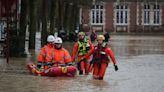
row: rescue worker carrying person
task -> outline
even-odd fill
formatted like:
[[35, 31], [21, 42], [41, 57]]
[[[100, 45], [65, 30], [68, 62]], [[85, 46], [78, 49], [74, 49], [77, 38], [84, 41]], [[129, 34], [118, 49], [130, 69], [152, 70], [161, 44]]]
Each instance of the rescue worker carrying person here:
[[79, 32], [78, 35], [78, 40], [74, 45], [72, 55], [72, 60], [75, 61], [76, 54], [78, 55], [78, 59], [77, 66], [79, 71], [79, 75], [81, 75], [85, 73], [87, 75], [89, 71], [88, 72], [89, 64], [89, 60], [92, 58], [90, 57], [94, 49], [94, 47], [91, 42], [90, 40], [86, 39], [85, 34], [84, 32]]
[[98, 44], [95, 46], [93, 55], [93, 59], [91, 63], [93, 64], [93, 78], [96, 79], [103, 80], [106, 70], [107, 67], [110, 59], [110, 57], [112, 61], [116, 72], [118, 69], [118, 67], [117, 67], [115, 58], [113, 52], [110, 47], [107, 46], [107, 43], [104, 42], [105, 38], [103, 35], [99, 35], [98, 34], [97, 39]]
[[47, 64], [48, 66], [47, 60], [49, 60], [49, 58], [52, 58], [52, 54], [54, 47], [54, 43], [55, 39], [53, 35], [49, 35], [47, 38], [47, 44], [43, 47], [42, 47], [38, 56], [37, 66], [40, 70], [42, 68], [43, 69], [44, 68], [45, 70], [46, 66]]
[[68, 65], [72, 64], [72, 60], [70, 55], [68, 51], [69, 50], [67, 50], [64, 48], [62, 46], [63, 41], [62, 40], [60, 37], [57, 37], [54, 42], [54, 47], [55, 47], [52, 53], [52, 58], [50, 58], [46, 61], [48, 62], [50, 66], [48, 67], [55, 66], [60, 66], [68, 64], [70, 64]]

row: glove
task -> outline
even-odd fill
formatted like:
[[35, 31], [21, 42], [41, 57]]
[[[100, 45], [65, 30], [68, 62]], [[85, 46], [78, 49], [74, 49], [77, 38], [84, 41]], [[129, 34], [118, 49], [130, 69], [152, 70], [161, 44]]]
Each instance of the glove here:
[[46, 64], [49, 68], [52, 67], [53, 64], [51, 62], [47, 62]]
[[91, 64], [95, 63], [94, 62], [94, 60], [92, 60], [88, 63]]
[[70, 63], [65, 64], [68, 66], [72, 66], [74, 64]]
[[37, 64], [37, 67], [40, 69], [42, 65], [42, 62], [39, 61]]
[[115, 71], [118, 71], [118, 66], [114, 64]]
[[80, 61], [81, 63], [81, 61], [85, 61], [87, 59], [83, 57], [82, 58]]

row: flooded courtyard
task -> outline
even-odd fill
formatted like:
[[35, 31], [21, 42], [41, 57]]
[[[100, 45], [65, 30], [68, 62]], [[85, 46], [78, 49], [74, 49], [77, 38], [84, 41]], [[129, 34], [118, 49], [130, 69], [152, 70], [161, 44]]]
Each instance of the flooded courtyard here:
[[[26, 65], [28, 62], [32, 62], [36, 63], [36, 58], [39, 49], [36, 49], [36, 53], [29, 53], [28, 58], [11, 58], [9, 64], [6, 64], [6, 60], [4, 58], [0, 58], [0, 68], [1, 66], [0, 75], [0, 92], [163, 92], [164, 88], [164, 79], [163, 81], [164, 75], [164, 36], [133, 36], [125, 35], [127, 36], [117, 35], [111, 35], [110, 45], [113, 50], [115, 57], [117, 61], [119, 70], [115, 73], [112, 63], [110, 63], [107, 69], [106, 74], [104, 80], [93, 80], [91, 74], [82, 76], [77, 75], [73, 78], [69, 77], [43, 77], [31, 75], [27, 69], [26, 70]], [[64, 45], [65, 48], [69, 49], [70, 53], [73, 47], [73, 43], [65, 42]]]

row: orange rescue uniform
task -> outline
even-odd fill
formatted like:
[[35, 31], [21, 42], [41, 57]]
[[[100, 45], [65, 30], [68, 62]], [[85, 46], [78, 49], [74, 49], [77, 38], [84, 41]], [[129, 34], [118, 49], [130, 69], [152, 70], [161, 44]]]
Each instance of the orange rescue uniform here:
[[[80, 63], [81, 70], [80, 68], [79, 71], [83, 71], [84, 73], [84, 70], [86, 74], [88, 74], [89, 62], [88, 61], [92, 58], [90, 57], [94, 50], [94, 46], [92, 45], [91, 41], [87, 40], [89, 44], [90, 47], [88, 48], [90, 48], [88, 52], [89, 53], [87, 53], [83, 55], [79, 55], [79, 43], [77, 42], [75, 43], [73, 48], [72, 55], [72, 60], [75, 61], [76, 54], [78, 54], [78, 63]], [[84, 57], [85, 59], [86, 60], [81, 61]]]
[[[103, 79], [105, 74], [106, 70], [107, 67], [109, 62], [109, 59], [110, 57], [112, 61], [115, 66], [116, 62], [112, 49], [111, 51], [111, 48], [107, 47], [104, 47], [104, 48], [100, 46], [99, 48], [99, 46], [95, 46], [93, 57], [94, 61], [95, 60], [93, 64], [93, 77], [96, 79], [100, 78]], [[97, 62], [96, 60], [97, 57]]]
[[72, 62], [72, 61], [71, 57], [69, 53], [66, 49], [62, 48], [60, 49], [54, 49], [52, 55], [53, 56], [52, 59], [49, 58], [48, 62], [52, 62], [54, 64], [64, 64]]
[[54, 45], [50, 43], [48, 43], [48, 44], [41, 48], [40, 52], [38, 56], [38, 62], [45, 63], [52, 58], [52, 54], [54, 47]]

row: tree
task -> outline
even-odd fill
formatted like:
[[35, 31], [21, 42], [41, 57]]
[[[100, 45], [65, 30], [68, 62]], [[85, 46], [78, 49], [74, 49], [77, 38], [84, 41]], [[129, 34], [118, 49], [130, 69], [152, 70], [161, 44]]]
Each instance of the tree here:
[[28, 10], [30, 10], [29, 15], [30, 20], [29, 29], [29, 49], [35, 49], [35, 42], [36, 28], [36, 22], [37, 24], [36, 19], [36, 13], [37, 13], [36, 9], [37, 11], [36, 6], [37, 0], [28, 0], [30, 1], [29, 4], [30, 8], [29, 6], [30, 9]]
[[51, 0], [51, 5], [50, 12], [51, 10], [50, 15], [50, 34], [54, 34], [55, 30], [55, 14], [56, 4], [56, 0]]
[[21, 7], [20, 20], [20, 24], [19, 37], [19, 48], [18, 53], [19, 51], [19, 56], [25, 55], [25, 52], [24, 54], [25, 50], [25, 38], [26, 34], [24, 33], [26, 33], [27, 19], [27, 5], [28, 1], [26, 0], [21, 0]]
[[47, 4], [48, 6], [47, 0], [42, 0], [42, 9], [41, 7], [42, 11], [41, 13], [42, 19], [42, 25], [41, 38], [41, 46], [44, 46], [46, 43], [46, 39], [48, 34], [47, 29], [47, 20], [48, 14], [47, 16], [48, 12], [48, 9]]

